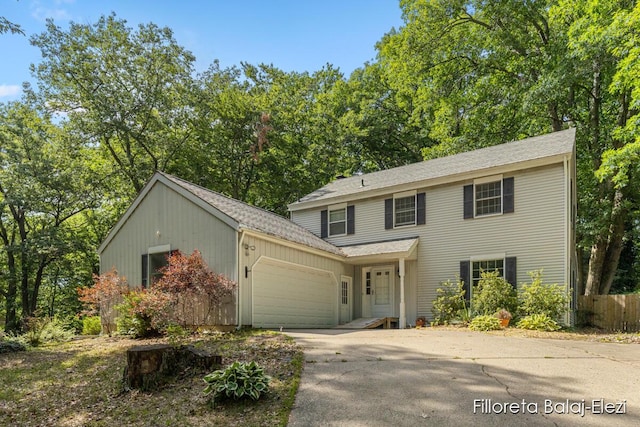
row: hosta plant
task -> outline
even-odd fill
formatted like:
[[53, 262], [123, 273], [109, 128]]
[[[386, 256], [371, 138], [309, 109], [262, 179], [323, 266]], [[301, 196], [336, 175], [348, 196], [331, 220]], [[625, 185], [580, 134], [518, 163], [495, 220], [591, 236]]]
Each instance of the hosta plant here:
[[517, 323], [517, 327], [523, 329], [545, 331], [555, 331], [560, 329], [560, 327], [556, 321], [551, 318], [546, 314], [533, 314], [523, 318]]
[[225, 369], [217, 370], [205, 376], [204, 380], [207, 385], [204, 390], [205, 395], [210, 395], [213, 402], [224, 399], [232, 399], [236, 400], [249, 397], [255, 400], [259, 399], [261, 395], [267, 392], [270, 379], [264, 372], [263, 368], [258, 365], [253, 361], [248, 363], [236, 361]]
[[500, 321], [497, 317], [489, 315], [480, 315], [472, 319], [469, 325], [469, 329], [480, 331], [484, 331], [497, 330], [501, 329]]

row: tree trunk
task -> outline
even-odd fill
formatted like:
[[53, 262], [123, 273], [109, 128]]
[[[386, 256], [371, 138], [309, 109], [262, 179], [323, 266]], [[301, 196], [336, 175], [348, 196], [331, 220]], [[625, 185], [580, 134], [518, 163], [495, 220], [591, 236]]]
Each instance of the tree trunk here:
[[606, 255], [602, 269], [602, 276], [600, 286], [600, 294], [607, 295], [610, 290], [617, 271], [621, 253], [624, 246], [623, 242], [625, 233], [625, 219], [627, 215], [626, 209], [623, 207], [624, 199], [622, 191], [617, 189], [614, 196], [614, 202], [613, 211], [610, 228]]

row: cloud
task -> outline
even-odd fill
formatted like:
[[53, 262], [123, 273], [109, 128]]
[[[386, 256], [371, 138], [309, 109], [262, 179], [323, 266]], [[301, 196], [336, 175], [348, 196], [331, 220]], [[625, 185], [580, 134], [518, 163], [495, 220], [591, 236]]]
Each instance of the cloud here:
[[[32, 2], [30, 6], [31, 10], [31, 15], [36, 19], [40, 21], [44, 21], [47, 19], [51, 18], [55, 21], [70, 21], [73, 17], [65, 9], [57, 7], [48, 7], [42, 4], [44, 3], [37, 0]], [[56, 0], [54, 2], [56, 6], [66, 3], [69, 4], [74, 2], [71, 1], [60, 1]]]
[[18, 85], [0, 85], [0, 98], [7, 97], [14, 97], [18, 96], [21, 92], [22, 88]]

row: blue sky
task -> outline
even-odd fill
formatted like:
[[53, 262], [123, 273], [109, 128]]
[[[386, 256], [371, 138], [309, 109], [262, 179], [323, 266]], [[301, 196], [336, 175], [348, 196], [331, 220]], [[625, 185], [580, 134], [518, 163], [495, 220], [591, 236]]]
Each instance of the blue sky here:
[[287, 71], [317, 71], [329, 62], [338, 68], [347, 76], [355, 69], [376, 58], [375, 43], [393, 27], [398, 28], [402, 25], [401, 12], [397, 0], [184, 0], [180, 1], [144, 0], [0, 0], [0, 15], [21, 26], [27, 36], [0, 34], [0, 102], [19, 99], [22, 81], [33, 81], [29, 71], [29, 64], [40, 61], [40, 51], [29, 44], [28, 36], [44, 32], [46, 18], [53, 18], [58, 26], [65, 27], [71, 21], [88, 24], [96, 22], [100, 16], [115, 12], [118, 18], [126, 20], [133, 29], [140, 23], [151, 23], [172, 28], [176, 41], [196, 55], [196, 71], [204, 71], [216, 58], [224, 68], [245, 61], [253, 64], [268, 63]]

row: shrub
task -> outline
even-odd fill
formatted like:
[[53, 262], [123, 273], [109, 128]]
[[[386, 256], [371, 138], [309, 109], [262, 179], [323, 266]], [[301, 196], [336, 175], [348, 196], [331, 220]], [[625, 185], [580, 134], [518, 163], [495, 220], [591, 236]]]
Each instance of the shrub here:
[[32, 317], [27, 319], [26, 320], [26, 331], [23, 337], [27, 344], [35, 347], [48, 342], [61, 342], [70, 340], [74, 336], [74, 332], [66, 328], [63, 322], [55, 318], [37, 317]]
[[[122, 296], [128, 292], [128, 285], [125, 278], [118, 275], [117, 270], [113, 269], [108, 272], [101, 275], [94, 275], [94, 283], [92, 287], [87, 287], [78, 289], [79, 300], [83, 305], [85, 309], [83, 314], [91, 316], [96, 314], [101, 316], [105, 319], [112, 319], [115, 314], [114, 310], [120, 302]], [[113, 331], [106, 330], [107, 335]]]
[[26, 351], [26, 346], [22, 343], [16, 340], [10, 339], [8, 340], [0, 340], [0, 354], [5, 353], [24, 351]]
[[92, 316], [83, 318], [82, 323], [82, 335], [99, 335], [101, 332], [101, 320], [99, 316]]
[[516, 327], [523, 329], [545, 331], [555, 331], [560, 329], [560, 327], [556, 321], [551, 318], [546, 314], [533, 314], [523, 318], [517, 323]]
[[182, 345], [190, 334], [189, 330], [186, 329], [179, 325], [175, 324], [169, 324], [166, 329], [166, 336], [167, 334], [169, 344], [175, 347]]
[[116, 321], [118, 333], [132, 335], [137, 338], [141, 338], [160, 335], [166, 325], [170, 300], [166, 294], [156, 289], [152, 288], [150, 289], [139, 289], [131, 291], [123, 297], [123, 303], [117, 307], [120, 314]]
[[472, 307], [475, 312], [482, 315], [492, 315], [501, 309], [505, 309], [511, 312], [515, 312], [518, 305], [517, 294], [515, 289], [504, 278], [500, 277], [498, 271], [492, 272], [482, 272], [478, 285], [474, 286], [473, 293]]
[[498, 318], [492, 315], [481, 315], [472, 319], [468, 327], [473, 330], [479, 331], [500, 330], [501, 328], [500, 322]]
[[519, 293], [519, 311], [522, 316], [527, 316], [535, 314], [544, 314], [552, 319], [556, 319], [566, 311], [568, 303], [568, 297], [563, 286], [556, 284], [551, 285], [542, 283], [542, 271], [534, 271], [529, 273], [531, 280], [531, 284], [523, 284]]
[[469, 317], [467, 304], [465, 298], [465, 291], [463, 286], [463, 282], [458, 279], [455, 284], [449, 280], [441, 283], [441, 287], [436, 290], [437, 296], [432, 305], [432, 312], [434, 316], [433, 325], [448, 324], [454, 320], [459, 320], [468, 321]]
[[[207, 324], [206, 320], [212, 310], [221, 305], [225, 299], [231, 297], [236, 286], [235, 282], [223, 275], [216, 273], [209, 268], [198, 250], [194, 250], [190, 256], [186, 256], [177, 250], [167, 258], [168, 265], [161, 269], [162, 277], [151, 287], [167, 295], [173, 308], [172, 318], [183, 326], [200, 326]], [[193, 318], [194, 309], [193, 305], [195, 301], [202, 302], [207, 302], [209, 313], [199, 319]]]
[[223, 399], [230, 398], [235, 400], [247, 397], [257, 400], [264, 393], [268, 392], [268, 384], [271, 378], [264, 374], [263, 368], [259, 367], [255, 362], [245, 363], [237, 361], [225, 369], [215, 371], [205, 376], [204, 380], [207, 385], [204, 390], [205, 395], [210, 395], [213, 402], [219, 398]]

